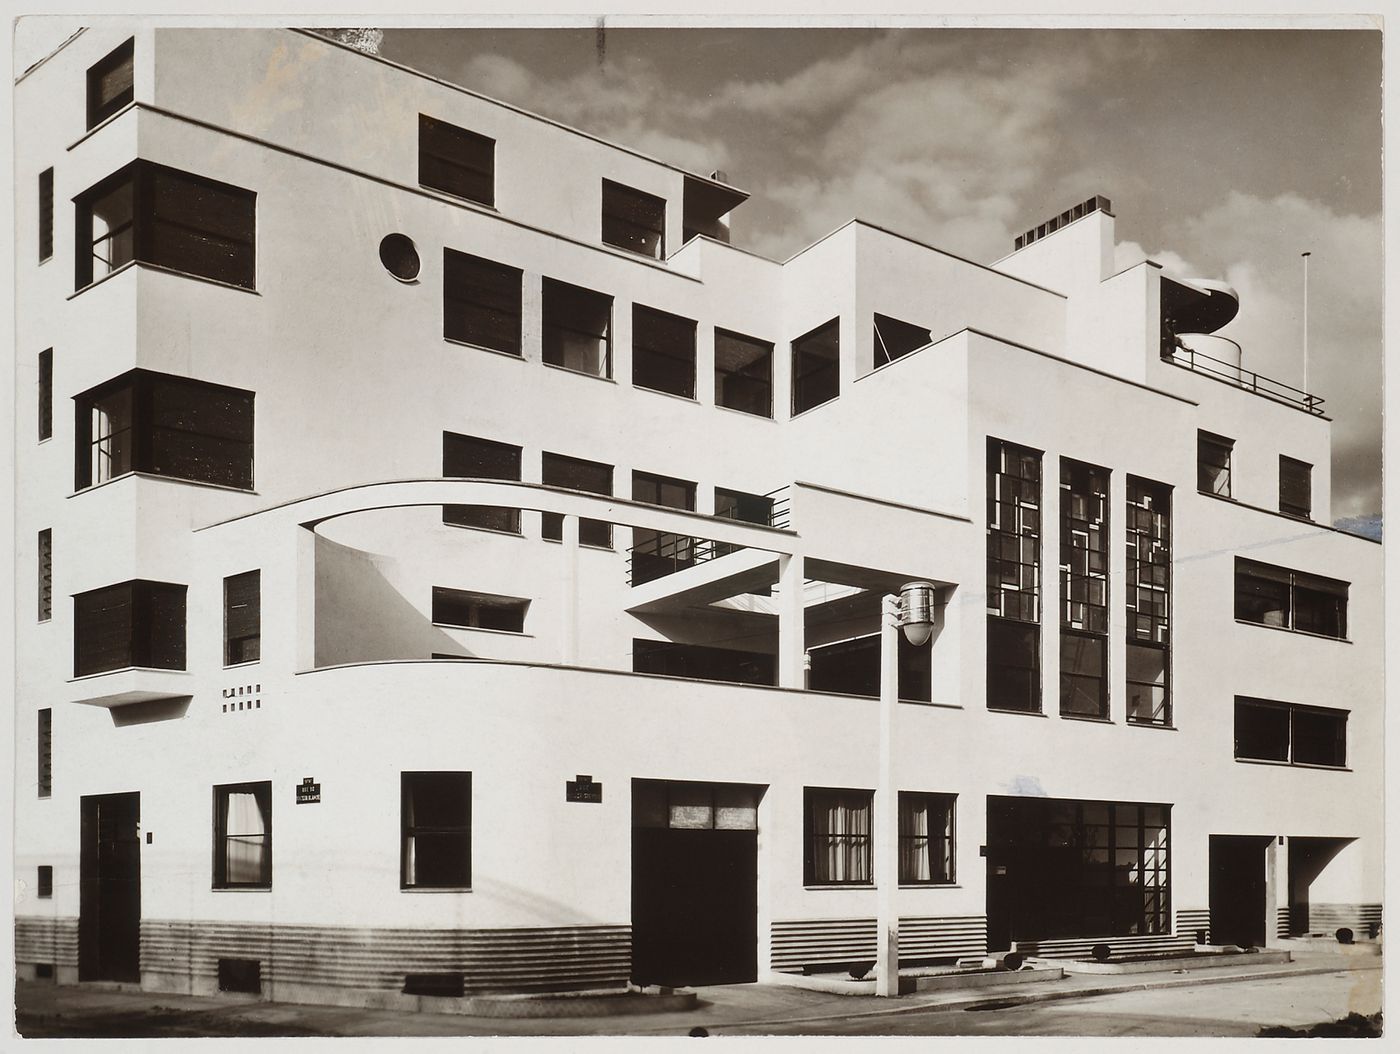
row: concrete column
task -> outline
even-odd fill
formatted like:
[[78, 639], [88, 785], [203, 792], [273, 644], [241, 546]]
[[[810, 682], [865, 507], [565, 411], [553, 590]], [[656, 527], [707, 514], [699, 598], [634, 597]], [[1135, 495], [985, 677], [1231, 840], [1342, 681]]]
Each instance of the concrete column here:
[[804, 558], [799, 555], [779, 554], [778, 613], [779, 630], [778, 653], [778, 687], [800, 689], [805, 687], [805, 612], [803, 600]]
[[561, 630], [561, 663], [568, 665], [576, 664], [578, 660], [579, 586], [579, 550], [580, 520], [578, 516], [570, 514], [562, 517], [561, 577], [562, 595]]
[[898, 803], [893, 771], [893, 727], [898, 697], [898, 672], [899, 598], [889, 595], [882, 598], [880, 671], [879, 762], [874, 808], [873, 848], [877, 891], [877, 937], [876, 992], [877, 996], [895, 996], [899, 991], [898, 919], [896, 901], [898, 878]]
[[1288, 907], [1289, 890], [1288, 885], [1288, 847], [1286, 843], [1280, 845], [1280, 837], [1275, 837], [1268, 846], [1265, 856], [1265, 907], [1266, 913], [1264, 947], [1279, 947], [1278, 924], [1278, 909]]

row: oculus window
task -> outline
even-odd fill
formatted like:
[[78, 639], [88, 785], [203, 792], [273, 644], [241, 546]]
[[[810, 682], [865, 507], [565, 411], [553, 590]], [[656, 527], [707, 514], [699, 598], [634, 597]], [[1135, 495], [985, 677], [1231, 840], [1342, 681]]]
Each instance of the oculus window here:
[[1236, 759], [1345, 768], [1347, 711], [1235, 697], [1235, 755]]
[[213, 886], [217, 889], [270, 889], [272, 881], [272, 818], [271, 781], [265, 781], [214, 787], [214, 865]]
[[1204, 493], [1227, 497], [1232, 495], [1231, 464], [1234, 441], [1205, 431], [1198, 431], [1198, 490]]
[[401, 772], [401, 837], [400, 884], [403, 889], [428, 888], [469, 888], [471, 884], [472, 777], [470, 772]]
[[1236, 557], [1235, 564], [1235, 616], [1237, 620], [1342, 639], [1346, 639], [1349, 584], [1338, 580]]
[[436, 624], [453, 627], [487, 629], [505, 632], [522, 633], [530, 600], [434, 586], [432, 593], [432, 621]]
[[714, 333], [715, 379], [715, 397], [716, 405], [767, 418], [772, 418], [772, 369], [773, 347], [772, 343], [717, 328]]
[[494, 206], [494, 176], [495, 140], [425, 115], [419, 114], [419, 185], [487, 206]]
[[1126, 654], [1127, 718], [1129, 722], [1165, 726], [1172, 722], [1170, 685], [1172, 512], [1170, 487], [1129, 476], [1127, 483], [1127, 563], [1126, 567], [1127, 645]]
[[521, 353], [522, 272], [518, 269], [450, 249], [444, 249], [443, 332], [447, 339], [517, 356]]
[[[613, 491], [613, 466], [570, 457], [546, 451], [542, 455], [542, 482], [547, 485], [611, 497]], [[579, 543], [611, 549], [612, 545], [612, 523], [581, 518], [579, 528]], [[542, 523], [542, 534], [544, 538], [557, 541], [562, 540], [562, 514], [544, 512]]]
[[987, 442], [987, 706], [992, 709], [1032, 712], [1041, 711], [1040, 661], [1041, 453], [990, 437]]
[[873, 885], [871, 824], [873, 792], [868, 790], [804, 788], [804, 885]]
[[[476, 437], [443, 432], [443, 477], [521, 481], [521, 447]], [[443, 523], [515, 534], [521, 533], [521, 515], [519, 509], [494, 506], [470, 505], [443, 506]]]
[[128, 668], [184, 670], [186, 659], [186, 585], [135, 580], [74, 595], [74, 677]]
[[898, 793], [899, 884], [948, 884], [954, 882], [954, 795], [905, 792]]
[[75, 286], [80, 289], [132, 260], [248, 289], [255, 288], [256, 195], [251, 191], [151, 162], [137, 160], [75, 198]]
[[663, 199], [630, 187], [604, 179], [602, 183], [602, 239], [604, 243], [656, 259], [662, 259], [664, 254], [666, 201]]
[[134, 38], [127, 40], [87, 70], [87, 128], [92, 128], [134, 100]]
[[633, 386], [694, 399], [696, 384], [696, 323], [692, 320], [640, 305], [633, 305]]
[[792, 413], [795, 415], [835, 399], [839, 394], [840, 365], [839, 360], [839, 341], [840, 325], [838, 317], [792, 341]]
[[1286, 514], [1310, 519], [1312, 511], [1312, 465], [1283, 455], [1279, 459], [1279, 473], [1280, 479], [1279, 494], [1279, 510]]
[[260, 658], [260, 569], [224, 578], [224, 665], [229, 666], [256, 661]]
[[593, 376], [611, 378], [611, 324], [613, 301], [611, 296], [545, 277], [543, 281], [543, 362]]

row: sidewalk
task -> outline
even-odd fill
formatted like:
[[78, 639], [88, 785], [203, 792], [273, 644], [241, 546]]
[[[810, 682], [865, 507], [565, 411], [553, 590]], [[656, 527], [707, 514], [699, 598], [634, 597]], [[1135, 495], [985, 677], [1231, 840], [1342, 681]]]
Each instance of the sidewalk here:
[[866, 1018], [872, 1033], [880, 1031], [880, 1019], [993, 1004], [992, 1009], [1118, 993], [1225, 984], [1317, 974], [1355, 973], [1358, 983], [1380, 985], [1381, 958], [1295, 951], [1293, 962], [1252, 968], [1248, 965], [1191, 972], [1172, 970], [1124, 976], [1082, 975], [1051, 981], [959, 991], [927, 991], [889, 999], [870, 996], [846, 996], [775, 985], [714, 986], [697, 989], [701, 1004], [691, 1011], [604, 1018], [505, 1019], [263, 1002], [247, 996], [196, 997], [27, 982], [17, 985], [17, 1015], [22, 1034], [33, 1036], [484, 1036], [685, 1035], [694, 1027], [716, 1030], [773, 1026], [800, 1031], [802, 1024]]

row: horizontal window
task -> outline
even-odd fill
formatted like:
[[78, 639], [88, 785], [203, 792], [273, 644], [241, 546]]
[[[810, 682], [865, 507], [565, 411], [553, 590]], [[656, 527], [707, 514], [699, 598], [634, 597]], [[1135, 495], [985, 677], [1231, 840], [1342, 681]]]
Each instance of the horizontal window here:
[[873, 792], [865, 790], [804, 788], [804, 883], [808, 885], [872, 885], [874, 881], [872, 866], [871, 824]]
[[[878, 698], [880, 692], [881, 638], [878, 633], [849, 640], [808, 648], [810, 666], [807, 687], [813, 691]], [[932, 648], [910, 644], [901, 632], [897, 639], [897, 673], [898, 699], [925, 703], [931, 700], [931, 664]]]
[[419, 120], [419, 184], [461, 198], [489, 206], [494, 205], [494, 163], [495, 141], [487, 137], [421, 114]]
[[1235, 758], [1240, 759], [1343, 768], [1346, 764], [1346, 739], [1347, 711], [1298, 705], [1237, 697], [1235, 701]]
[[81, 676], [134, 667], [185, 670], [186, 650], [186, 585], [135, 580], [74, 595], [74, 676]]
[[771, 686], [776, 684], [776, 655], [713, 646], [633, 639], [633, 672], [666, 675], [685, 678]]
[[1240, 620], [1268, 626], [1297, 630], [1341, 639], [1346, 637], [1349, 583], [1237, 557], [1235, 563], [1235, 617]]
[[432, 621], [438, 624], [463, 628], [477, 628], [519, 633], [524, 632], [524, 622], [530, 600], [438, 587], [434, 587], [432, 595]]
[[446, 338], [517, 356], [521, 355], [522, 271], [518, 269], [449, 249], [444, 249], [443, 332]]

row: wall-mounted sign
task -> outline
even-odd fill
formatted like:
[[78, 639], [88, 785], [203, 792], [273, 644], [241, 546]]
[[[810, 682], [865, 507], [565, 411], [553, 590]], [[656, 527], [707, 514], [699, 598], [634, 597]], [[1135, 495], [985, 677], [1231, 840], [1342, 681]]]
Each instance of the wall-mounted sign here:
[[601, 783], [594, 782], [591, 775], [577, 775], [574, 780], [566, 782], [566, 802], [602, 803], [602, 787]]
[[313, 777], [306, 777], [296, 788], [296, 804], [320, 803], [321, 798], [321, 789], [319, 783], [314, 782]]

